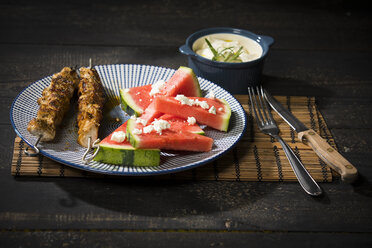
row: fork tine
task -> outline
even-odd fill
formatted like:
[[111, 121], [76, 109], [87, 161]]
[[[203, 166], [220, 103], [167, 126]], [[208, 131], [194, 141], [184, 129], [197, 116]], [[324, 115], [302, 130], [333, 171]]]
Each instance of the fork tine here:
[[254, 99], [254, 94], [250, 91], [254, 91], [250, 88], [252, 87], [248, 87], [249, 98], [251, 103], [250, 106], [250, 112], [253, 113], [254, 116], [256, 120], [258, 127], [261, 127], [262, 125], [262, 124], [259, 119], [259, 117], [256, 111], [255, 103], [253, 99]]
[[265, 121], [261, 113], [261, 109], [259, 105], [256, 97], [256, 93], [254, 89], [255, 88], [252, 88], [253, 100], [253, 101], [255, 105], [255, 113], [257, 109], [258, 116], [256, 113], [257, 117], [257, 119], [259, 119], [261, 123], [261, 125], [264, 125], [265, 123]]
[[270, 121], [273, 123], [275, 123], [275, 121], [273, 117], [271, 112], [271, 108], [270, 108], [266, 99], [266, 96], [262, 87], [261, 88], [261, 94], [264, 100], [264, 101], [266, 108], [269, 111], [267, 111], [270, 118]]
[[265, 118], [264, 117], [264, 122], [269, 123], [270, 121], [266, 113], [268, 111], [265, 108], [265, 104], [264, 106], [263, 101], [264, 101], [266, 100], [261, 98], [263, 97], [260, 95], [260, 91], [258, 86], [256, 87], [257, 93], [257, 97], [259, 100], [260, 106], [263, 113], [263, 115]]

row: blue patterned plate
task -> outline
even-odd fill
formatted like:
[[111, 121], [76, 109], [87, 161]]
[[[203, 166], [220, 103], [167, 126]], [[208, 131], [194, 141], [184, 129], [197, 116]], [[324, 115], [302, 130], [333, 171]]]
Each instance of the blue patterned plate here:
[[[162, 152], [160, 165], [156, 167], [137, 167], [112, 165], [93, 161], [86, 166], [81, 159], [86, 149], [77, 144], [77, 126], [76, 122], [77, 108], [76, 101], [72, 103], [70, 109], [57, 133], [55, 140], [51, 142], [42, 142], [38, 145], [41, 154], [53, 160], [72, 167], [92, 172], [116, 175], [148, 175], [172, 173], [196, 167], [212, 161], [224, 154], [234, 146], [242, 136], [246, 128], [246, 115], [240, 103], [229, 93], [215, 84], [203, 78], [198, 78], [204, 95], [213, 90], [217, 98], [223, 98], [229, 103], [232, 110], [232, 114], [228, 133], [222, 132], [205, 127], [205, 134], [215, 140], [211, 151], [202, 153], [190, 152]], [[119, 89], [151, 84], [161, 79], [167, 80], [174, 74], [175, 70], [156, 66], [144, 65], [121, 64], [119, 65], [105, 65], [95, 66], [100, 76], [111, 107], [105, 111], [104, 118], [101, 124], [99, 137], [102, 139], [115, 130], [118, 126], [130, 117], [120, 110], [119, 99]], [[42, 90], [50, 84], [51, 75], [33, 83], [22, 91], [13, 102], [10, 113], [10, 118], [15, 131], [27, 144], [32, 145], [36, 142], [37, 137], [30, 135], [27, 130], [28, 123], [36, 114], [38, 110], [37, 99], [41, 96]]]

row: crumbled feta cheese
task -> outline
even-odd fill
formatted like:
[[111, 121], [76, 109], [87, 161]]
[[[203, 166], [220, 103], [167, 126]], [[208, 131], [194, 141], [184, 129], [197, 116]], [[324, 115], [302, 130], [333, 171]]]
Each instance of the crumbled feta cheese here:
[[142, 99], [139, 99], [139, 102], [142, 102]]
[[219, 111], [223, 111], [223, 108], [221, 107], [217, 110]]
[[187, 121], [189, 125], [194, 125], [196, 123], [196, 119], [193, 117], [188, 117]]
[[136, 123], [140, 123], [145, 126], [147, 123], [147, 121], [141, 118], [137, 118], [136, 121]]
[[216, 115], [216, 109], [213, 105], [209, 110], [208, 112]]
[[139, 95], [140, 93], [141, 92], [137, 92], [136, 95]]
[[155, 131], [161, 135], [163, 130], [170, 128], [170, 123], [164, 120], [156, 120], [152, 122], [153, 128], [154, 126]]
[[152, 88], [149, 94], [151, 96], [152, 96], [156, 94], [160, 93], [160, 91], [164, 88], [165, 84], [165, 81], [164, 80], [160, 80], [156, 82], [151, 86]]
[[111, 135], [111, 140], [117, 142], [121, 143], [122, 142], [125, 140], [126, 136], [125, 132], [121, 131], [116, 131], [118, 132], [113, 132], [112, 137]]
[[207, 102], [205, 101], [200, 101], [197, 99], [190, 99], [183, 95], [178, 95], [174, 98], [177, 100], [183, 105], [185, 105], [194, 106], [194, 105], [202, 107], [204, 109], [209, 109], [209, 106]]
[[131, 89], [126, 89], [128, 88], [124, 89], [124, 92], [128, 93], [130, 90]]
[[217, 98], [216, 97], [215, 94], [211, 89], [208, 94], [208, 98], [213, 99]]
[[137, 129], [135, 129], [131, 132], [135, 135], [137, 135], [142, 134], [142, 130], [135, 128]]
[[154, 126], [152, 125], [150, 125], [143, 128], [143, 133], [146, 133], [144, 134], [149, 133], [150, 133], [154, 130]]
[[174, 98], [177, 100], [183, 105], [188, 104], [186, 105], [192, 106], [193, 101], [190, 102], [190, 99], [183, 95], [178, 95]]
[[135, 120], [137, 119], [135, 115], [132, 115], [130, 118], [130, 119]]
[[207, 102], [205, 101], [199, 101], [199, 106], [203, 108], [204, 109], [209, 109], [209, 106]]

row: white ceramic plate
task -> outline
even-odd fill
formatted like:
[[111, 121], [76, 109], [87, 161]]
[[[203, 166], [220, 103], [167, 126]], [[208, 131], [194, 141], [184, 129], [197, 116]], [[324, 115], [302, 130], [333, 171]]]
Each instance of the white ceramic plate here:
[[[81, 159], [86, 149], [77, 144], [77, 126], [76, 122], [77, 108], [77, 102], [72, 102], [70, 110], [57, 132], [55, 140], [51, 142], [42, 142], [38, 145], [41, 154], [63, 164], [76, 168], [92, 172], [116, 175], [148, 175], [172, 173], [196, 167], [212, 161], [230, 150], [241, 138], [246, 128], [246, 115], [242, 106], [231, 94], [215, 84], [203, 78], [198, 78], [204, 95], [213, 90], [217, 98], [223, 98], [229, 103], [232, 113], [228, 132], [222, 132], [206, 127], [205, 131], [206, 135], [214, 139], [214, 144], [211, 151], [202, 153], [192, 152], [162, 152], [160, 165], [156, 167], [145, 167], [119, 166], [92, 161], [86, 166]], [[104, 119], [101, 124], [99, 137], [102, 139], [115, 130], [118, 126], [129, 118], [121, 109], [119, 103], [119, 89], [151, 84], [161, 79], [167, 80], [174, 74], [175, 70], [156, 66], [146, 65], [120, 64], [116, 65], [106, 65], [94, 66], [101, 78], [108, 100], [113, 107], [104, 114]], [[37, 99], [41, 96], [42, 90], [50, 84], [51, 75], [33, 83], [22, 91], [13, 102], [10, 113], [11, 122], [17, 134], [29, 145], [34, 145], [38, 138], [28, 133], [27, 128], [28, 122], [37, 115], [38, 108]]]

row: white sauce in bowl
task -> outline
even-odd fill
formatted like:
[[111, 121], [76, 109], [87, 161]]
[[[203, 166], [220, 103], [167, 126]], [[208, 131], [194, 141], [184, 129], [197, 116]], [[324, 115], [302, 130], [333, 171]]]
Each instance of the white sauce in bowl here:
[[255, 60], [261, 57], [263, 51], [261, 46], [255, 41], [249, 38], [240, 35], [225, 33], [219, 33], [217, 34], [213, 34], [201, 37], [194, 42], [192, 47], [193, 51], [199, 55], [208, 59], [212, 60], [214, 55], [205, 40], [206, 38], [210, 42], [214, 49], [220, 52], [224, 49], [232, 47], [233, 51], [237, 52], [242, 45], [243, 48], [239, 57], [242, 62], [246, 62], [250, 61]]

